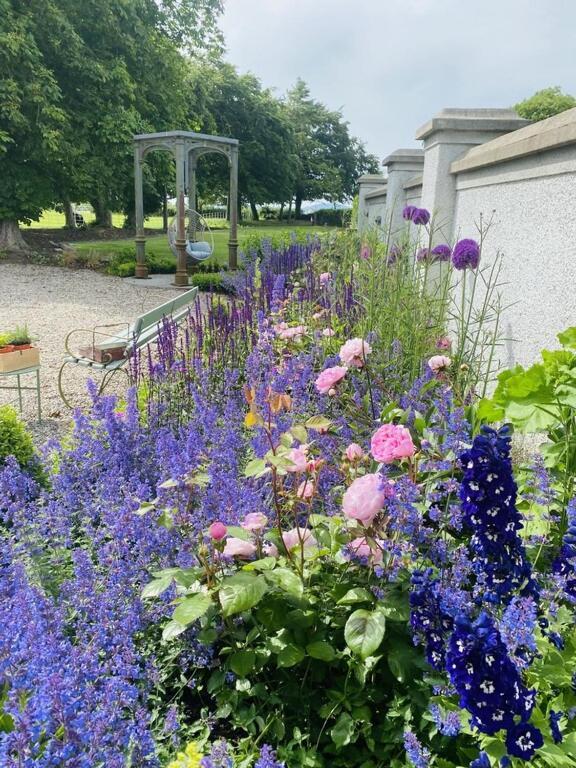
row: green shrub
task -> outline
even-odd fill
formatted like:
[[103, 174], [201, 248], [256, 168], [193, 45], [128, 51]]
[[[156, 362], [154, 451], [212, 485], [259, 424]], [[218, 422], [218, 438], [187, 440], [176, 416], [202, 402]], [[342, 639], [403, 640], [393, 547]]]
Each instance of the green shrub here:
[[[122, 277], [134, 276], [136, 261], [135, 247], [127, 247], [116, 251], [108, 263], [107, 274]], [[152, 251], [146, 254], [146, 262], [151, 274], [169, 274], [176, 272], [176, 259], [170, 254], [157, 254]]]
[[32, 470], [36, 474], [38, 465], [31, 436], [27, 431], [24, 425], [20, 420], [15, 410], [9, 406], [0, 406], [0, 468], [8, 456], [14, 456], [19, 464], [23, 469]]
[[232, 293], [231, 289], [223, 283], [223, 276], [219, 274], [207, 272], [200, 272], [191, 275], [190, 281], [192, 286], [197, 286], [202, 291], [210, 291], [218, 293]]

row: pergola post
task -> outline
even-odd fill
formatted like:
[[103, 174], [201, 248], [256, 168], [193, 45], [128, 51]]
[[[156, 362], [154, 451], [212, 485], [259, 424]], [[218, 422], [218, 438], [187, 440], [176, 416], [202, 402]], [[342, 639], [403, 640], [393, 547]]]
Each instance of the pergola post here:
[[[196, 210], [197, 186], [196, 180], [197, 158], [196, 153], [193, 149], [188, 152], [188, 210], [192, 212]], [[197, 221], [195, 216], [190, 214], [188, 224], [188, 240], [191, 242], [196, 242]]]
[[143, 279], [148, 277], [148, 269], [146, 265], [145, 250], [145, 246], [146, 240], [144, 232], [143, 186], [143, 176], [141, 148], [137, 145], [134, 150], [135, 184], [135, 218], [136, 234], [135, 238], [136, 256], [136, 260], [135, 277]]
[[230, 230], [228, 246], [229, 252], [229, 269], [233, 270], [237, 269], [237, 263], [238, 241], [237, 236], [238, 214], [238, 145], [230, 147], [230, 188], [229, 192], [230, 196], [229, 206], [230, 210]]
[[185, 193], [186, 155], [183, 141], [178, 141], [175, 146], [176, 176], [177, 220], [175, 247], [177, 251], [177, 265], [174, 282], [175, 286], [186, 286], [189, 284], [188, 280], [186, 246], [185, 207], [185, 203], [184, 199]]

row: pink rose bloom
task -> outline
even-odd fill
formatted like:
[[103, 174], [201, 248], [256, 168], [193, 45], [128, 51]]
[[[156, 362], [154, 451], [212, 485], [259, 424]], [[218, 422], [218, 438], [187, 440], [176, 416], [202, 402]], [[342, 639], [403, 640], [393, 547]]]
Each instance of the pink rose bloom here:
[[280, 338], [286, 340], [290, 340], [299, 341], [306, 332], [306, 327], [301, 325], [300, 326], [290, 327], [280, 330], [279, 334]]
[[266, 542], [263, 547], [263, 551], [266, 556], [274, 557], [278, 557], [279, 554], [277, 546], [271, 542]]
[[377, 546], [371, 547], [370, 545], [364, 537], [360, 537], [353, 540], [349, 543], [348, 548], [356, 557], [365, 557], [374, 565], [383, 563], [383, 552], [381, 548]]
[[347, 372], [347, 368], [343, 366], [336, 366], [325, 369], [321, 372], [317, 378], [315, 384], [317, 391], [322, 394], [326, 394], [339, 382], [343, 379]]
[[279, 335], [287, 329], [288, 329], [288, 325], [286, 322], [283, 322], [276, 324], [273, 326], [273, 330]]
[[404, 426], [392, 424], [384, 424], [373, 435], [371, 441], [371, 451], [372, 455], [377, 462], [390, 463], [396, 460], [413, 456], [415, 452], [415, 447], [409, 430]]
[[314, 483], [312, 479], [308, 479], [301, 482], [297, 490], [297, 495], [300, 499], [304, 500], [308, 500], [313, 497], [314, 491]]
[[366, 526], [370, 525], [383, 506], [387, 495], [382, 488], [383, 480], [379, 474], [374, 473], [362, 476], [354, 480], [344, 494], [342, 502], [344, 515], [349, 518], [357, 520]]
[[364, 365], [366, 356], [371, 353], [372, 349], [370, 345], [364, 340], [360, 338], [348, 339], [340, 350], [339, 355], [342, 362], [346, 365], [360, 368]]
[[282, 538], [286, 549], [290, 550], [296, 546], [300, 546], [302, 541], [304, 548], [317, 547], [317, 543], [309, 528], [294, 528], [289, 531], [282, 533]]
[[372, 249], [367, 245], [363, 245], [361, 248], [360, 253], [360, 257], [364, 260], [368, 260], [371, 258], [372, 254]]
[[345, 454], [347, 459], [352, 462], [357, 461], [363, 458], [364, 452], [361, 446], [355, 443], [351, 443], [345, 450]]
[[300, 447], [291, 449], [287, 455], [288, 459], [293, 462], [293, 466], [287, 467], [287, 471], [297, 473], [306, 472], [308, 463], [306, 448], [301, 446]]
[[437, 355], [430, 358], [428, 362], [428, 366], [433, 373], [437, 374], [442, 372], [451, 366], [452, 361], [449, 357], [442, 355]]
[[445, 336], [438, 339], [436, 343], [436, 347], [438, 350], [447, 351], [451, 350], [452, 346], [452, 342], [450, 338]]
[[213, 540], [218, 541], [222, 540], [226, 536], [227, 528], [222, 522], [218, 521], [210, 524], [208, 531], [209, 535]]
[[248, 513], [241, 523], [241, 527], [250, 532], [261, 532], [265, 527], [267, 523], [267, 518], [264, 514], [256, 512], [257, 513]]
[[321, 273], [319, 277], [321, 286], [324, 286], [328, 284], [332, 277], [330, 272], [324, 272], [326, 273]]
[[230, 557], [237, 557], [246, 559], [256, 555], [256, 547], [254, 543], [235, 537], [231, 537], [227, 539], [223, 552], [224, 555]]
[[334, 336], [335, 335], [335, 331], [333, 329], [329, 328], [325, 328], [322, 332], [322, 336], [329, 338]]

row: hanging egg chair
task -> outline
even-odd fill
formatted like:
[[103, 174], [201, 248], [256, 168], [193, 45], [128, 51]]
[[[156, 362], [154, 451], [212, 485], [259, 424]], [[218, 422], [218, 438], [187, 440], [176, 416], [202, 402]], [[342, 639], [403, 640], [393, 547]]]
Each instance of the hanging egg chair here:
[[[214, 239], [213, 234], [204, 217], [196, 211], [189, 209], [186, 213], [186, 236], [187, 234], [186, 247], [187, 261], [189, 265], [204, 261], [210, 257], [214, 251]], [[173, 218], [168, 227], [168, 236], [170, 248], [175, 256], [178, 257], [178, 252], [176, 247], [177, 231], [177, 216]]]

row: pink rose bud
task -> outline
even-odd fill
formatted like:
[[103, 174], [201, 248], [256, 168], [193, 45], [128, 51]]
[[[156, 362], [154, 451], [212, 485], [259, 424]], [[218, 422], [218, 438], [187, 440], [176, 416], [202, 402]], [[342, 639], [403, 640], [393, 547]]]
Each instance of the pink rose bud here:
[[327, 328], [322, 331], [322, 335], [325, 337], [330, 338], [334, 336], [335, 335], [335, 331], [331, 328]]
[[285, 547], [289, 550], [303, 543], [304, 548], [316, 547], [317, 543], [310, 529], [306, 528], [294, 528], [289, 531], [282, 533], [282, 537]]
[[339, 355], [343, 364], [360, 368], [365, 364], [366, 356], [372, 352], [371, 346], [364, 340], [360, 338], [348, 339], [340, 350]]
[[428, 362], [428, 366], [433, 373], [437, 374], [441, 373], [451, 366], [452, 361], [449, 357], [442, 355], [437, 355], [430, 358]]
[[309, 479], [301, 482], [297, 490], [297, 495], [299, 499], [305, 500], [309, 500], [314, 494], [314, 482]]
[[235, 537], [229, 537], [226, 542], [223, 552], [224, 555], [230, 557], [237, 557], [245, 559], [252, 557], [256, 554], [256, 547], [254, 543]]
[[361, 446], [355, 443], [352, 443], [346, 448], [345, 453], [346, 457], [350, 462], [354, 462], [359, 460], [363, 458], [364, 452]]
[[336, 396], [337, 392], [336, 389], [332, 388], [327, 392], [328, 396], [332, 397]]
[[286, 468], [288, 472], [300, 473], [306, 471], [308, 461], [306, 448], [300, 445], [300, 447], [291, 449], [288, 453], [287, 458], [294, 464]]
[[227, 532], [227, 528], [222, 522], [218, 521], [210, 524], [208, 531], [209, 535], [213, 540], [218, 541], [222, 540], [226, 536]]
[[396, 460], [413, 456], [416, 450], [409, 430], [404, 426], [392, 424], [385, 424], [376, 431], [372, 437], [371, 442], [371, 449], [372, 455], [377, 462], [390, 463]]
[[328, 394], [330, 390], [334, 388], [337, 383], [343, 379], [347, 372], [347, 368], [343, 366], [333, 366], [335, 367], [328, 368], [322, 371], [317, 378], [315, 382], [315, 387], [320, 394]]
[[267, 518], [264, 514], [256, 512], [257, 513], [248, 513], [244, 519], [241, 523], [241, 527], [251, 532], [258, 532], [262, 531], [265, 527], [267, 523]]
[[344, 494], [342, 502], [343, 512], [346, 517], [360, 521], [364, 526], [369, 526], [383, 507], [387, 495], [383, 488], [383, 478], [377, 473], [362, 476], [354, 480]]

